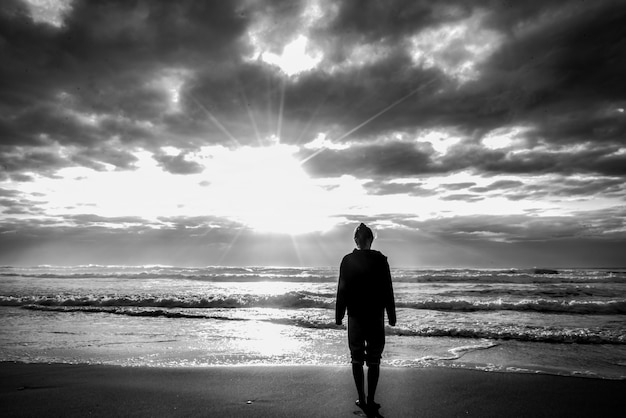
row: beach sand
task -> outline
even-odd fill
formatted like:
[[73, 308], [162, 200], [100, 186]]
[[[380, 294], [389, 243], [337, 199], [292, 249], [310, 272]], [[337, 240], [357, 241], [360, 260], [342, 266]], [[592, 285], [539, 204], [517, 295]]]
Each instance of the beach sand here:
[[[109, 417], [122, 416], [157, 417], [353, 417], [358, 408], [353, 404], [356, 398], [350, 367], [310, 366], [249, 366], [190, 368], [162, 368], [51, 364], [28, 364], [0, 362], [0, 415], [4, 417], [28, 416], [65, 417]], [[382, 368], [377, 399], [382, 405], [381, 414], [386, 417], [599, 417], [624, 416], [626, 409], [626, 380], [608, 380], [439, 368], [412, 369], [404, 368]]]

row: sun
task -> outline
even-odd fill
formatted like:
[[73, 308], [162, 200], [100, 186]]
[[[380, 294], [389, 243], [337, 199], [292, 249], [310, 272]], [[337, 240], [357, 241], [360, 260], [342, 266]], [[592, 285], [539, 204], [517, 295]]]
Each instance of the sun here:
[[236, 220], [257, 231], [275, 233], [298, 234], [330, 229], [333, 225], [331, 202], [324, 190], [312, 181], [293, 154], [298, 149], [287, 145], [277, 144], [272, 146], [258, 147], [242, 147], [211, 159], [207, 166], [210, 184], [209, 195], [212, 200], [211, 205], [225, 216]]

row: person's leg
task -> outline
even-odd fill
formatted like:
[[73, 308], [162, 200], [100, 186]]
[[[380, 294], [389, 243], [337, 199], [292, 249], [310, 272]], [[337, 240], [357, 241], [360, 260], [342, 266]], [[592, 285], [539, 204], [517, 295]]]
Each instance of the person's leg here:
[[[352, 365], [352, 370], [354, 379], [358, 394], [358, 400], [361, 405], [366, 405], [366, 399], [364, 385], [364, 374], [363, 365], [354, 363]], [[369, 370], [368, 372], [368, 380], [369, 378]]]
[[366, 341], [366, 358], [368, 369], [367, 384], [368, 382], [367, 397], [367, 403], [374, 411], [381, 406], [375, 403], [375, 396], [380, 374], [380, 364], [385, 343], [384, 323], [382, 317], [372, 321], [372, 322], [367, 334]]
[[353, 317], [348, 317], [348, 339], [351, 356], [352, 368], [353, 375], [358, 395], [359, 406], [364, 408], [366, 404], [366, 399], [364, 387], [364, 373], [363, 366], [365, 358], [365, 342], [363, 330], [361, 325], [357, 319]]
[[369, 364], [368, 367], [368, 372], [367, 376], [368, 384], [367, 405], [375, 405], [375, 395], [380, 373], [380, 364]]

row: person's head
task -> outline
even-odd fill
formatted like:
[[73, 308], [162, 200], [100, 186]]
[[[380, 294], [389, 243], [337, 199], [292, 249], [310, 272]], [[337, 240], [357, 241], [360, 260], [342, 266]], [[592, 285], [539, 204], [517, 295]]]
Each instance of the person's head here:
[[365, 249], [370, 249], [372, 243], [374, 239], [373, 233], [371, 229], [362, 222], [355, 230], [354, 235], [354, 239], [358, 249], [364, 250]]

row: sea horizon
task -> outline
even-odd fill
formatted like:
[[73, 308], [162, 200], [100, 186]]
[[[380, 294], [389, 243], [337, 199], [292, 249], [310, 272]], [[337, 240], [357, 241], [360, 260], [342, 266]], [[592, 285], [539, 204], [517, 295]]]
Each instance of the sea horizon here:
[[[49, 267], [58, 268], [85, 267], [112, 267], [135, 268], [151, 268], [155, 267], [164, 268], [275, 268], [311, 269], [316, 268], [338, 268], [341, 257], [339, 257], [337, 265], [323, 264], [316, 265], [260, 264], [191, 264], [143, 263], [134, 264], [130, 263], [60, 263], [56, 264], [46, 263], [10, 263], [0, 264], [0, 268], [45, 268]], [[587, 265], [582, 266], [540, 264], [536, 265], [489, 266], [472, 265], [462, 266], [426, 265], [390, 265], [390, 269], [440, 270], [522, 270], [541, 269], [564, 270], [626, 270], [626, 265], [618, 266]]]

